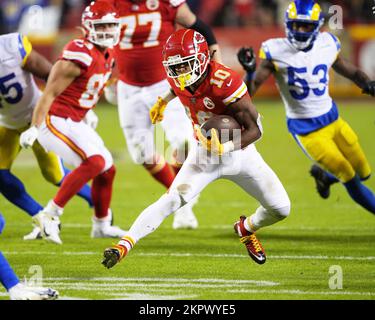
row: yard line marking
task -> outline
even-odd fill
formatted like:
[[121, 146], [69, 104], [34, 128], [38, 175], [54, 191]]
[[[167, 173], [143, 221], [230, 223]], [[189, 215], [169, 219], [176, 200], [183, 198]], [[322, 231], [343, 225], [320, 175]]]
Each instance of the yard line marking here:
[[[266, 229], [269, 231], [277, 230], [282, 231], [323, 231], [321, 232], [330, 231], [360, 231], [365, 232], [375, 231], [375, 227], [339, 227], [335, 226], [331, 227], [304, 226], [289, 227], [288, 226], [272, 226], [272, 229]], [[217, 224], [215, 225], [202, 225], [198, 228], [206, 230], [228, 230], [233, 231], [233, 224]], [[91, 228], [92, 226], [91, 224], [79, 223], [62, 223], [62, 227], [65, 228], [79, 229], [82, 228]], [[22, 227], [26, 225], [20, 223], [12, 223], [13, 226], [18, 226]], [[173, 230], [171, 227], [169, 229]], [[164, 228], [165, 230], [169, 228]]]
[[[154, 283], [154, 284], [134, 282], [135, 283], [129, 283], [113, 284], [109, 285], [104, 283], [68, 283], [70, 284], [59, 282], [48, 282], [48, 286], [68, 289], [69, 290], [90, 290], [109, 291], [113, 290], [114, 291], [118, 290], [120, 291], [124, 291], [128, 289], [136, 288], [136, 290], [139, 290], [140, 285], [145, 288], [208, 288], [206, 289], [214, 288], [233, 288], [233, 284], [207, 284], [185, 283]], [[260, 286], [259, 284], [256, 285]]]
[[[301, 260], [342, 260], [365, 261], [370, 261], [375, 260], [375, 256], [369, 256], [365, 257], [361, 256], [357, 257], [353, 256], [333, 256], [311, 255], [268, 255], [268, 258], [278, 260], [278, 259]], [[249, 259], [248, 255], [242, 254], [210, 254], [188, 253], [138, 253], [140, 252], [132, 254], [135, 256], [147, 256], [151, 257], [155, 256], [172, 257], [197, 257], [220, 258], [238, 258]], [[71, 252], [64, 251], [62, 252], [40, 252], [29, 252], [25, 251], [21, 252], [9, 251], [2, 251], [6, 255], [59, 255], [57, 254], [66, 255], [100, 255], [100, 253], [95, 251]]]
[[226, 292], [233, 293], [253, 293], [282, 294], [303, 295], [349, 295], [370, 296], [375, 296], [375, 292], [358, 292], [342, 291], [338, 290], [326, 291], [304, 291], [296, 289], [297, 290], [284, 290], [282, 289], [278, 290], [270, 289], [272, 290], [256, 289], [237, 289], [233, 290], [229, 290]]
[[85, 281], [112, 282], [140, 281], [157, 282], [170, 282], [179, 283], [183, 282], [206, 283], [217, 283], [242, 284], [251, 284], [273, 286], [280, 284], [277, 282], [261, 280], [237, 279], [228, 279], [206, 278], [200, 278], [196, 279], [192, 278], [164, 278], [142, 277], [132, 277], [128, 278], [122, 277], [96, 277], [92, 278], [68, 277], [48, 277], [43, 280], [54, 281]]
[[[140, 293], [134, 293], [132, 294], [125, 294], [125, 296], [111, 299], [112, 300], [167, 300], [188, 299], [192, 299], [197, 297], [197, 295], [170, 295], [172, 296], [164, 295], [152, 295]], [[118, 296], [118, 293], [114, 294], [112, 294]]]

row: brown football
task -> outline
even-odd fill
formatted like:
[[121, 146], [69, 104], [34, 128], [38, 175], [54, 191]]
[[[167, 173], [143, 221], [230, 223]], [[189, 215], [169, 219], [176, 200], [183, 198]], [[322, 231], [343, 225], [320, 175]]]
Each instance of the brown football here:
[[228, 141], [233, 140], [239, 137], [240, 138], [241, 131], [241, 127], [239, 123], [232, 117], [227, 115], [217, 115], [212, 117], [202, 124], [201, 128], [204, 135], [209, 139], [211, 138], [211, 129], [216, 128], [219, 134], [220, 143], [224, 143]]

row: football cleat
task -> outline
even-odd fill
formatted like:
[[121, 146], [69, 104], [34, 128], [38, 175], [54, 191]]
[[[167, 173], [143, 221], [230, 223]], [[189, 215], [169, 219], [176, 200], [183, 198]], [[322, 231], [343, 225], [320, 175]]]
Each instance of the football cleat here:
[[21, 283], [20, 283], [10, 289], [9, 291], [10, 299], [13, 300], [53, 300], [57, 299], [59, 295], [58, 291], [55, 290], [50, 288], [36, 287], [28, 286]]
[[249, 232], [244, 226], [244, 225], [246, 218], [245, 216], [241, 216], [239, 221], [237, 221], [234, 225], [234, 229], [236, 233], [240, 236], [240, 243], [241, 241], [245, 245], [249, 255], [256, 263], [260, 264], [264, 264], [266, 261], [266, 255], [264, 250], [260, 242], [257, 238], [255, 234], [256, 233]]
[[121, 245], [113, 245], [115, 246], [105, 249], [104, 254], [104, 258], [102, 261], [102, 263], [105, 267], [109, 269], [111, 268], [123, 259], [126, 255], [128, 251], [126, 247]]
[[34, 225], [34, 227], [32, 231], [28, 234], [23, 237], [23, 240], [32, 240], [43, 239], [41, 230], [38, 226]]
[[188, 207], [184, 206], [178, 210], [174, 213], [174, 218], [173, 223], [172, 225], [173, 229], [197, 229], [198, 227], [198, 222], [191, 208], [192, 207]]
[[59, 235], [60, 231], [60, 221], [58, 217], [54, 217], [42, 211], [33, 217], [33, 222], [40, 228], [41, 232], [43, 238], [50, 242], [58, 244], [62, 244], [62, 240], [61, 240]]
[[94, 238], [119, 238], [123, 237], [126, 233], [127, 232], [118, 227], [112, 225], [113, 223], [113, 216], [112, 211], [110, 208], [108, 211], [108, 216], [104, 218], [99, 219], [95, 217], [94, 216], [92, 220], [93, 222], [91, 233], [91, 237]]
[[316, 184], [316, 188], [319, 194], [323, 199], [327, 199], [330, 195], [330, 186], [331, 184], [327, 175], [324, 170], [319, 167], [319, 166], [315, 164], [311, 166], [310, 172], [311, 176], [315, 179]]

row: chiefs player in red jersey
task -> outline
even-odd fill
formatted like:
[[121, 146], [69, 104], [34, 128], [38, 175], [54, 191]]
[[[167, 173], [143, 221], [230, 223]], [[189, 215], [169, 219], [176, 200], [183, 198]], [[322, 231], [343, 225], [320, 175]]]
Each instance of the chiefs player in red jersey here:
[[[107, 0], [115, 6], [119, 12], [122, 25], [121, 40], [116, 48], [116, 62], [119, 72], [119, 80], [117, 84], [117, 99], [120, 123], [126, 139], [129, 152], [134, 162], [141, 164], [158, 181], [168, 189], [185, 158], [187, 143], [193, 136], [192, 128], [187, 116], [177, 99], [171, 103], [161, 124], [171, 147], [175, 150], [173, 163], [167, 164], [164, 157], [155, 151], [154, 136], [154, 126], [150, 123], [149, 111], [158, 96], [164, 93], [169, 87], [162, 64], [162, 49], [168, 37], [174, 32], [176, 23], [185, 27], [198, 30], [207, 38], [211, 52], [216, 51], [213, 58], [220, 61], [219, 49], [214, 36], [209, 27], [201, 21], [193, 14], [184, 0]], [[196, 228], [198, 223], [192, 210], [195, 200], [176, 212], [173, 223], [173, 228]], [[106, 96], [110, 97], [111, 89], [106, 89]]]
[[66, 204], [83, 185], [92, 179], [92, 197], [95, 210], [93, 221], [92, 237], [121, 237], [125, 232], [119, 228], [111, 226], [111, 212], [109, 208], [112, 194], [112, 188], [115, 172], [112, 156], [95, 130], [85, 123], [85, 119], [97, 102], [103, 90], [104, 86], [110, 77], [114, 63], [113, 48], [119, 41], [120, 27], [118, 15], [113, 7], [105, 2], [98, 1], [90, 4], [84, 11], [82, 15], [82, 25], [86, 32], [85, 38], [73, 40], [66, 45], [60, 57], [52, 69], [45, 89], [34, 110], [31, 127], [20, 136], [20, 144], [24, 147], [30, 147], [37, 139], [46, 150], [55, 152], [66, 162], [76, 167], [64, 180], [57, 194], [40, 213], [34, 217], [35, 223], [40, 226], [44, 237], [51, 242], [62, 244], [59, 234], [59, 218]]
[[[136, 242], [156, 229], [167, 216], [189, 201], [212, 181], [221, 178], [230, 179], [250, 195], [258, 200], [260, 205], [250, 217], [241, 216], [234, 226], [236, 231], [245, 245], [250, 256], [256, 263], [263, 264], [266, 260], [265, 252], [255, 234], [258, 229], [275, 223], [287, 217], [290, 211], [290, 201], [284, 188], [276, 175], [257, 151], [254, 144], [262, 135], [260, 117], [251, 100], [246, 87], [240, 76], [227, 67], [210, 60], [207, 42], [201, 34], [191, 29], [183, 29], [176, 32], [167, 40], [164, 51], [164, 64], [172, 90], [165, 97], [165, 104], [176, 95], [188, 110], [191, 120], [196, 126], [197, 146], [191, 150], [167, 193], [141, 213], [128, 232], [117, 245], [105, 250], [103, 264], [110, 268], [123, 258]], [[234, 117], [242, 128], [240, 137], [221, 144], [215, 129], [211, 129], [211, 141], [204, 136], [199, 125], [216, 114], [225, 114]], [[152, 116], [154, 121], [162, 120], [165, 107], [153, 108]]]

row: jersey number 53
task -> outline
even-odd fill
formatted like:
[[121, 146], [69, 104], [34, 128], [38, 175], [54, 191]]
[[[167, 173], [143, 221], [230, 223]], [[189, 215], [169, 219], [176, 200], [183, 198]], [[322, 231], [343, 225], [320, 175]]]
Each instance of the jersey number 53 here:
[[315, 67], [312, 72], [312, 75], [317, 76], [321, 76], [319, 82], [322, 87], [320, 88], [310, 88], [308, 83], [305, 79], [298, 77], [303, 75], [307, 73], [307, 67], [300, 68], [288, 67], [287, 71], [288, 73], [288, 85], [300, 88], [303, 92], [298, 92], [293, 89], [289, 91], [292, 97], [297, 100], [302, 100], [308, 97], [310, 90], [317, 96], [322, 96], [326, 92], [327, 84], [328, 84], [327, 79], [327, 75], [328, 69], [327, 65], [321, 64]]

